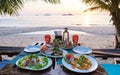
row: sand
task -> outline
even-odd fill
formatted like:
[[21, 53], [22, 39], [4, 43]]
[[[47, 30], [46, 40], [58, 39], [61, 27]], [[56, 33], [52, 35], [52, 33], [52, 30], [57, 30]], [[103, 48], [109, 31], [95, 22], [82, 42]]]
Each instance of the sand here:
[[[4, 27], [0, 28], [0, 46], [17, 46], [24, 47], [30, 44], [35, 44], [33, 43], [40, 42], [38, 43], [44, 42], [44, 35], [46, 34], [50, 34], [52, 38], [51, 40], [54, 39], [54, 30], [64, 30], [64, 27]], [[70, 39], [72, 42], [71, 38], [73, 34], [78, 34], [79, 36], [79, 42], [81, 43], [85, 43], [85, 45], [93, 48], [114, 48], [115, 46], [115, 31], [114, 27], [70, 27], [69, 25], [68, 29], [69, 28]]]

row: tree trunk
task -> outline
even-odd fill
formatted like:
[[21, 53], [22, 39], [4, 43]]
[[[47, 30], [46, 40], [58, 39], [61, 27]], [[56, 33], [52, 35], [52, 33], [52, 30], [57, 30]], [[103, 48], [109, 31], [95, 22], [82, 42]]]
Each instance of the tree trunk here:
[[120, 48], [120, 24], [114, 27], [116, 27], [116, 47], [114, 48]]
[[116, 37], [115, 35], [116, 39], [116, 47], [114, 48], [120, 48], [120, 10], [119, 7], [116, 13], [116, 10], [112, 11], [111, 12], [113, 23], [114, 26], [115, 24], [116, 32]]

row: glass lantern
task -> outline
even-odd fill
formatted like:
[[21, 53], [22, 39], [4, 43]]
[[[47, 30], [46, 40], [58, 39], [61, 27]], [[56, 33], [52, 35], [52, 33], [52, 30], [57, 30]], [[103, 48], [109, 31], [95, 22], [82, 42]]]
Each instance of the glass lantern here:
[[69, 35], [68, 28], [63, 28], [65, 29], [63, 33], [63, 37], [62, 41], [65, 42], [69, 42]]

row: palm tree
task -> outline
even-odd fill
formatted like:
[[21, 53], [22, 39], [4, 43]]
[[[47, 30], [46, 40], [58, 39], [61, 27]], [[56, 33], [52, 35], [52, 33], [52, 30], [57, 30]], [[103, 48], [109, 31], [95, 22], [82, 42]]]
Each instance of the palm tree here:
[[23, 1], [25, 0], [0, 0], [0, 14], [3, 15], [3, 14], [6, 15], [6, 14], [13, 15], [18, 15], [18, 11], [22, 8], [23, 4]]
[[110, 12], [111, 17], [112, 15], [111, 20], [113, 21], [113, 25], [115, 25], [116, 31], [116, 38], [117, 42], [116, 46], [120, 48], [120, 7], [119, 9], [120, 4], [120, 0], [82, 0], [84, 3], [90, 5], [91, 6], [93, 6], [88, 9], [85, 11], [89, 10], [93, 11], [91, 10], [100, 10], [98, 9], [103, 10], [105, 10], [109, 12]]
[[[120, 0], [81, 0], [82, 2], [90, 6], [92, 6], [84, 11], [86, 11], [91, 10], [89, 11], [98, 10], [104, 10], [110, 12], [111, 17], [112, 15], [111, 20], [113, 21], [113, 25], [115, 25], [116, 31], [116, 39], [117, 41], [116, 46], [120, 48]], [[54, 3], [58, 2], [59, 4], [60, 0], [43, 0], [50, 3]]]

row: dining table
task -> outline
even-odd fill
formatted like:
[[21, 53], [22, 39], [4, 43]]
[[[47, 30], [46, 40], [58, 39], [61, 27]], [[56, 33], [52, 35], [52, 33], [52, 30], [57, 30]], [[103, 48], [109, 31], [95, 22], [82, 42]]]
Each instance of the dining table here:
[[[102, 67], [99, 63], [97, 69], [91, 72], [85, 73], [80, 73], [69, 70], [65, 67], [64, 66], [62, 63], [62, 58], [53, 58], [52, 56], [51, 60], [52, 58], [52, 65], [46, 69], [44, 70], [36, 71], [30, 70], [19, 68], [16, 64], [17, 60], [27, 55], [32, 54], [38, 54], [40, 56], [45, 56], [43, 55], [42, 55], [40, 51], [36, 52], [25, 52], [23, 49], [18, 55], [17, 54], [15, 58], [14, 58], [6, 65], [5, 66], [1, 71], [0, 69], [0, 75], [108, 75], [106, 71], [105, 71], [103, 67], [102, 69]], [[70, 53], [74, 53], [72, 49], [68, 49], [70, 50], [65, 50], [68, 51]], [[95, 59], [97, 59], [93, 56], [91, 56]]]

